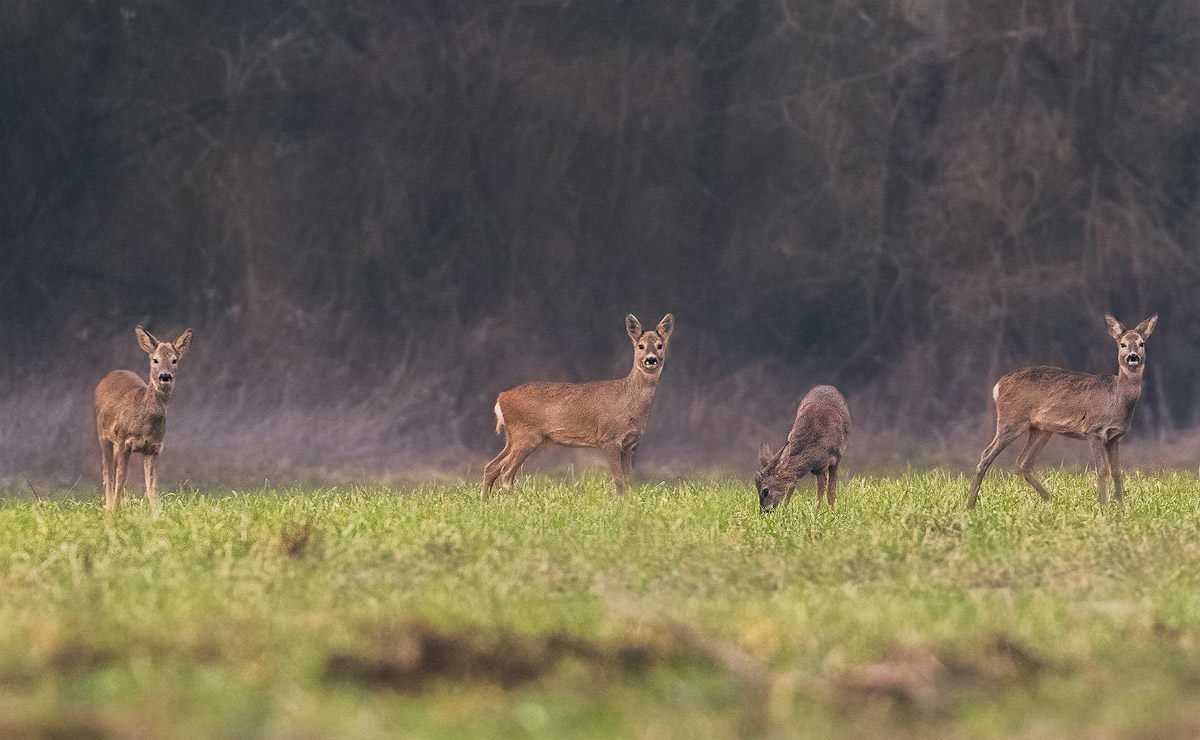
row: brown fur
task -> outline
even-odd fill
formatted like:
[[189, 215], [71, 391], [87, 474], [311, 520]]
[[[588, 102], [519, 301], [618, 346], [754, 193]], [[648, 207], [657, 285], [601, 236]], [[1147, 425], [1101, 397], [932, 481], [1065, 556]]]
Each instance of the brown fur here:
[[823, 385], [814, 388], [806, 395], [799, 406], [793, 426], [784, 445], [774, 454], [764, 442], [760, 451], [760, 470], [755, 479], [761, 511], [773, 510], [780, 502], [789, 503], [800, 477], [811, 471], [816, 478], [817, 495], [816, 502], [819, 508], [823, 496], [832, 508], [836, 500], [837, 469], [847, 445], [851, 422], [848, 407], [842, 394], [833, 386]]
[[135, 330], [141, 347], [149, 355], [151, 366], [149, 383], [128, 370], [113, 371], [98, 384], [94, 393], [97, 429], [102, 455], [105, 508], [115, 514], [126, 479], [129, 456], [135, 452], [143, 455], [146, 494], [155, 516], [160, 512], [157, 475], [157, 459], [162, 450], [166, 427], [166, 409], [178, 372], [178, 362], [190, 347], [192, 332], [189, 328], [174, 343], [162, 343], [139, 326]]
[[1017, 468], [1027, 482], [1048, 502], [1052, 497], [1033, 471], [1033, 459], [1054, 434], [1090, 441], [1098, 476], [1098, 493], [1101, 506], [1107, 503], [1107, 477], [1112, 476], [1115, 497], [1119, 500], [1123, 495], [1119, 456], [1119, 441], [1127, 431], [1141, 393], [1145, 359], [1144, 342], [1154, 329], [1157, 315], [1128, 330], [1111, 316], [1106, 317], [1110, 333], [1118, 344], [1118, 375], [1100, 376], [1042, 366], [1021, 369], [1001, 378], [992, 390], [997, 413], [997, 428], [994, 439], [983, 452], [968, 498], [968, 509], [974, 508], [982, 480], [997, 455], [1023, 433], [1028, 432], [1028, 439], [1017, 460]]
[[646, 332], [633, 314], [626, 317], [626, 328], [634, 347], [634, 363], [630, 374], [622, 379], [579, 384], [542, 382], [525, 385], [500, 393], [496, 403], [497, 433], [505, 433], [505, 448], [485, 467], [483, 485], [489, 492], [498, 480], [504, 488], [510, 487], [522, 464], [535, 451], [547, 442], [570, 446], [599, 448], [603, 451], [609, 464], [616, 492], [622, 495], [632, 472], [633, 455], [644, 433], [656, 387], [665, 361], [667, 346], [674, 324], [673, 315], [667, 314], [652, 331]]

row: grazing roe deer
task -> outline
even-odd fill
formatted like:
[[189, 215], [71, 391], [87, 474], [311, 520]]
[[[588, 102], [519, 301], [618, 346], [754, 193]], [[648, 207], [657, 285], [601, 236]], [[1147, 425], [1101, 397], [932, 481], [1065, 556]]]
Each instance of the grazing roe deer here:
[[150, 357], [149, 383], [127, 370], [112, 371], [95, 388], [95, 405], [97, 429], [102, 454], [105, 509], [115, 513], [125, 483], [129, 458], [132, 452], [142, 453], [145, 479], [145, 491], [155, 517], [161, 510], [158, 497], [157, 458], [162, 449], [166, 426], [166, 406], [174, 386], [179, 361], [191, 346], [192, 330], [187, 328], [173, 343], [162, 343], [138, 325], [135, 330], [139, 345]]
[[609, 464], [616, 493], [623, 496], [628, 477], [632, 477], [632, 461], [637, 446], [644, 433], [656, 387], [666, 358], [667, 345], [675, 324], [672, 314], [665, 315], [653, 331], [644, 331], [638, 319], [630, 313], [625, 319], [627, 332], [634, 345], [634, 366], [626, 378], [577, 384], [544, 382], [525, 385], [500, 393], [494, 408], [497, 434], [505, 433], [505, 448], [485, 466], [483, 482], [485, 491], [490, 491], [498, 479], [504, 488], [510, 487], [520, 467], [529, 456], [546, 442], [569, 446], [594, 447], [603, 451]]
[[1051, 501], [1051, 495], [1033, 472], [1033, 459], [1054, 434], [1089, 440], [1097, 472], [1099, 501], [1102, 506], [1107, 503], [1107, 476], [1112, 475], [1115, 499], [1121, 500], [1123, 494], [1118, 448], [1120, 439], [1127, 431], [1141, 393], [1145, 356], [1145, 341], [1153, 332], [1158, 316], [1153, 316], [1129, 331], [1111, 315], [1105, 316], [1109, 331], [1118, 344], [1118, 375], [1098, 376], [1046, 366], [1024, 368], [1003, 377], [995, 385], [992, 392], [997, 414], [996, 436], [983, 452], [968, 498], [967, 509], [974, 508], [982, 480], [995, 457], [1023, 433], [1028, 431], [1028, 439], [1017, 459], [1017, 470], [1045, 501]]
[[785, 442], [777, 453], [772, 453], [768, 445], [763, 443], [759, 453], [760, 470], [754, 479], [761, 511], [766, 512], [790, 501], [799, 479], [809, 471], [816, 477], [817, 494], [816, 503], [818, 508], [824, 496], [832, 508], [836, 500], [837, 468], [847, 444], [851, 421], [848, 407], [842, 394], [833, 386], [819, 385], [809, 391], [799, 405], [794, 423]]

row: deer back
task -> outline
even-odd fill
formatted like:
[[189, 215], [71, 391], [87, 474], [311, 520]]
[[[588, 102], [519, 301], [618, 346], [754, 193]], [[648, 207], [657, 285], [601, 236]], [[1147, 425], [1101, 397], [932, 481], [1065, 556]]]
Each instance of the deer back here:
[[814, 464], [831, 456], [836, 461], [844, 454], [850, 429], [850, 414], [843, 395], [833, 386], [824, 385], [813, 388], [804, 398], [799, 406], [793, 426], [788, 436], [787, 446], [798, 463], [810, 456], [821, 460], [814, 459]]

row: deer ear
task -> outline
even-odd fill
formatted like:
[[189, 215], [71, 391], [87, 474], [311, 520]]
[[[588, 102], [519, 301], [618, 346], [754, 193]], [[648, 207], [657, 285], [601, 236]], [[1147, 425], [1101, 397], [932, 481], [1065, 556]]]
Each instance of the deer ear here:
[[773, 456], [770, 448], [768, 444], [764, 442], [761, 444], [759, 452], [759, 462], [761, 467], [765, 468], [770, 462]]
[[190, 346], [193, 334], [192, 329], [188, 328], [172, 343], [180, 359], [186, 353]]
[[1111, 315], [1106, 315], [1105, 319], [1111, 335], [1114, 339], [1119, 339], [1126, 331], [1125, 327]]
[[664, 341], [668, 340], [674, 328], [674, 319], [672, 314], [668, 313], [657, 323], [656, 331]]
[[1156, 315], [1140, 323], [1134, 330], [1144, 338], [1148, 338], [1155, 328], [1158, 316]]
[[781, 450], [779, 459], [776, 466], [781, 469], [785, 468], [790, 458], [790, 445], [786, 443]]
[[137, 337], [140, 348], [149, 354], [154, 352], [160, 342], [140, 325], [135, 327], [135, 333]]
[[635, 342], [645, 333], [640, 322], [633, 314], [628, 314], [625, 319], [626, 329], [631, 339]]

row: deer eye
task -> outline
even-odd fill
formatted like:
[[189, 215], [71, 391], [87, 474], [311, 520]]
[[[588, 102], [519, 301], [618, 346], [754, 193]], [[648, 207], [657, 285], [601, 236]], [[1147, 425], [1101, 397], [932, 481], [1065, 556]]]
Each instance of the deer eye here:
[[152, 364], [158, 364], [159, 362], [160, 361], [156, 358], [152, 358]]
[[645, 349], [645, 345], [643, 344], [639, 344], [638, 347], [639, 350], [641, 350]]
[[656, 346], [656, 349], [661, 350], [663, 347], [662, 343], [658, 343]]
[[1139, 341], [1138, 344], [1139, 347], [1143, 347], [1144, 345], [1144, 341]]
[[1121, 348], [1127, 348], [1127, 343], [1123, 342], [1121, 342], [1120, 345]]
[[171, 361], [173, 365], [176, 364], [177, 364], [177, 358], [173, 358]]

